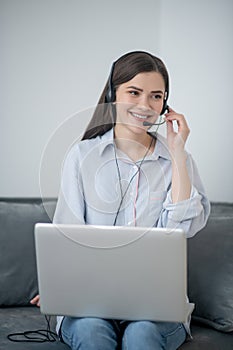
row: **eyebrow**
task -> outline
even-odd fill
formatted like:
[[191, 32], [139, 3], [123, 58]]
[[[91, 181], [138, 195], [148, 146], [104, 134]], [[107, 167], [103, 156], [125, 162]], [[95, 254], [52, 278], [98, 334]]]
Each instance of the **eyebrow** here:
[[[134, 89], [141, 92], [143, 91], [143, 89], [133, 86], [128, 86], [127, 89]], [[159, 93], [163, 94], [164, 92], [160, 90], [155, 90], [157, 91], [151, 91], [151, 93]]]

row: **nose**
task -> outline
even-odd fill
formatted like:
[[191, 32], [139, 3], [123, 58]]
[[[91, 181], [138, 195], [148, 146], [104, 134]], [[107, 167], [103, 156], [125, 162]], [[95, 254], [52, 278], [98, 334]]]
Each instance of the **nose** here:
[[145, 94], [141, 94], [139, 102], [139, 105], [141, 109], [151, 109], [149, 96], [148, 96]]

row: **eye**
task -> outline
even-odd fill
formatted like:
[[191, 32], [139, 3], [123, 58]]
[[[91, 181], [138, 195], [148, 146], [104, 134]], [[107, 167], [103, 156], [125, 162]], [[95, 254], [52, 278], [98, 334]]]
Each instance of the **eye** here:
[[133, 96], [138, 96], [139, 94], [139, 92], [135, 90], [131, 90], [130, 89], [129, 94]]
[[153, 97], [152, 98], [156, 100], [161, 100], [162, 99], [162, 95], [160, 94], [155, 94], [151, 96]]

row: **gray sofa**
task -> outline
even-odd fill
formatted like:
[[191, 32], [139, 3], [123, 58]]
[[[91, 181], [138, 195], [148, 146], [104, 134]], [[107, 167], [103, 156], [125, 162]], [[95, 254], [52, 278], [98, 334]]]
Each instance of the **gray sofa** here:
[[[188, 292], [190, 301], [195, 303], [195, 308], [192, 318], [191, 327], [193, 338], [181, 346], [181, 350], [233, 350], [233, 203], [212, 203], [211, 214], [206, 227], [194, 237], [188, 240]], [[0, 198], [0, 350], [20, 349], [24, 350], [31, 349], [70, 349], [59, 341], [38, 343], [32, 342], [12, 342], [6, 336], [11, 333], [30, 331], [41, 329], [46, 329], [47, 325], [45, 319], [38, 308], [30, 305], [29, 301], [37, 292], [37, 282], [34, 243], [34, 226], [36, 222], [50, 222], [49, 216], [53, 214], [57, 201], [53, 199], [46, 199], [46, 207], [50, 214], [48, 217], [40, 198], [35, 198], [24, 199]], [[52, 317], [51, 326], [54, 331], [55, 319]], [[21, 336], [16, 338], [20, 340]]]

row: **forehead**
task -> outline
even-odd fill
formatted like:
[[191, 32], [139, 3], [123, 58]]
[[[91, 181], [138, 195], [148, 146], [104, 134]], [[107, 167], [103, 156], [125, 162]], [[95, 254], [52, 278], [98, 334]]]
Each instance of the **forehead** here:
[[133, 86], [138, 87], [152, 91], [152, 90], [156, 90], [160, 89], [161, 90], [165, 90], [165, 85], [164, 80], [161, 74], [157, 72], [153, 71], [154, 72], [143, 72], [138, 74], [132, 78], [132, 79], [121, 85], [122, 86], [127, 88], [127, 86]]

